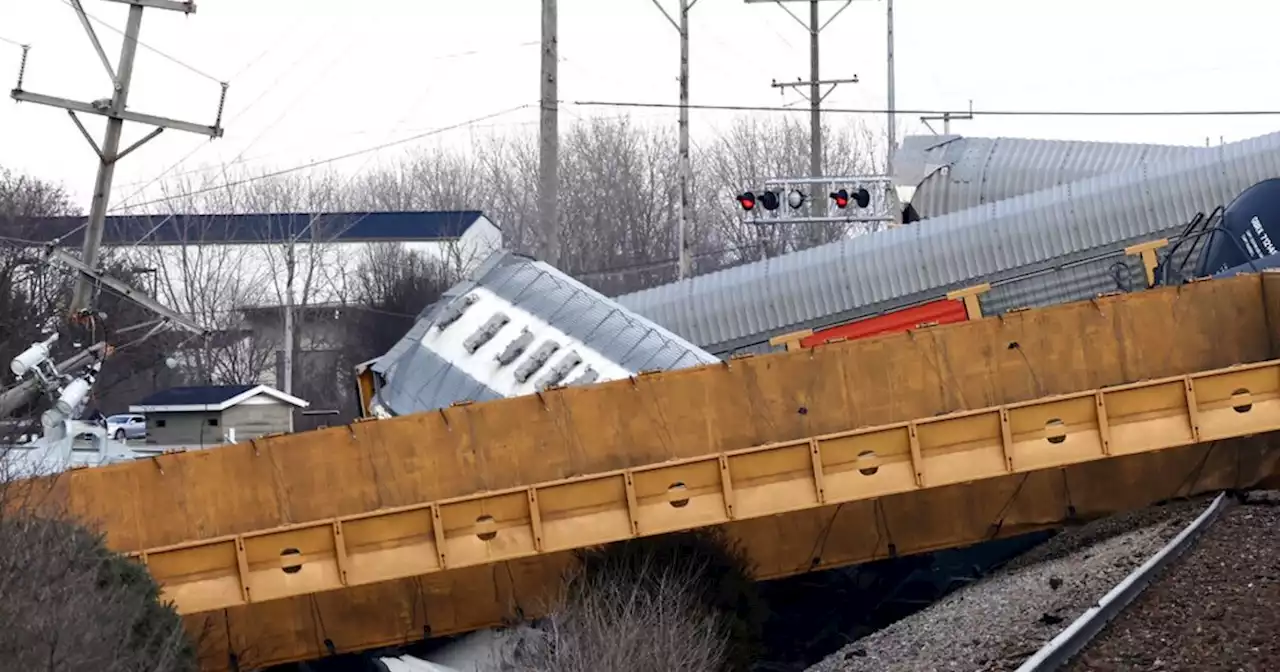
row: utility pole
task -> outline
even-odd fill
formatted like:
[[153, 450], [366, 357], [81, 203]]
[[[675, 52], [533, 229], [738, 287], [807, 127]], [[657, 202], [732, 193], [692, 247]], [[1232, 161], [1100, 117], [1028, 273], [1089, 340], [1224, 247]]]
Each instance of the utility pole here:
[[541, 71], [540, 149], [539, 220], [541, 249], [539, 255], [543, 261], [556, 266], [559, 256], [558, 189], [558, 58], [557, 35], [557, 0], [542, 0], [541, 44], [542, 48]]
[[658, 0], [652, 0], [653, 2], [678, 32], [680, 40], [680, 68], [679, 85], [680, 105], [678, 126], [680, 195], [679, 224], [677, 240], [678, 246], [678, 279], [684, 279], [692, 273], [691, 258], [688, 241], [692, 217], [692, 203], [691, 192], [692, 172], [690, 156], [689, 101], [689, 12], [698, 0], [679, 0], [679, 20], [677, 21], [665, 10]]
[[286, 284], [284, 300], [283, 333], [284, 346], [283, 377], [283, 391], [288, 394], [292, 394], [293, 390], [294, 349], [294, 306], [293, 287], [296, 264], [294, 246], [292, 242], [286, 247]]
[[[283, 377], [283, 391], [287, 394], [293, 394], [295, 343], [295, 324], [293, 287], [296, 265], [295, 251], [296, 239], [288, 244], [286, 251], [286, 286], [284, 306], [283, 344], [284, 348]], [[288, 430], [291, 434], [294, 430], [294, 411], [290, 409]]]
[[888, 112], [887, 119], [887, 149], [885, 174], [890, 176], [894, 175], [893, 164], [893, 157], [896, 146], [896, 115], [894, 41], [894, 25], [893, 0], [886, 0], [887, 6], [886, 14], [887, 32], [887, 105]]
[[[117, 67], [113, 68], [79, 0], [69, 0], [113, 84], [113, 96], [88, 103], [24, 91], [21, 77], [11, 96], [16, 101], [37, 103], [67, 110], [75, 124], [98, 156], [99, 164], [82, 251], [82, 261], [87, 268], [96, 270], [116, 162], [158, 135], [167, 128], [205, 135], [213, 138], [222, 137], [221, 119], [227, 84], [222, 82], [222, 93], [214, 126], [208, 126], [162, 117], [127, 111], [127, 102], [137, 49], [143, 9], [148, 7], [192, 14], [196, 9], [194, 2], [173, 0], [107, 0], [129, 5], [125, 34]], [[119, 150], [124, 120], [155, 126], [155, 130], [123, 150]], [[97, 145], [77, 116], [77, 112], [107, 117], [107, 125], [102, 147]], [[93, 285], [84, 276], [79, 276], [70, 308], [73, 316], [88, 308]]]
[[[748, 3], [774, 2], [801, 25], [810, 34], [810, 77], [808, 81], [784, 82], [772, 82], [774, 88], [797, 88], [810, 102], [811, 139], [810, 144], [810, 177], [816, 179], [822, 176], [823, 141], [821, 123], [821, 102], [841, 83], [858, 83], [857, 76], [847, 79], [820, 80], [820, 33], [851, 4], [853, 0], [844, 0], [844, 4], [825, 22], [820, 22], [819, 3], [823, 0], [743, 0]], [[786, 6], [786, 2], [808, 2], [810, 11], [808, 23], [802, 20]], [[826, 200], [810, 194], [811, 217], [818, 218], [825, 216]], [[803, 94], [801, 87], [808, 86], [808, 94]], [[821, 92], [821, 86], [830, 85], [826, 92]]]

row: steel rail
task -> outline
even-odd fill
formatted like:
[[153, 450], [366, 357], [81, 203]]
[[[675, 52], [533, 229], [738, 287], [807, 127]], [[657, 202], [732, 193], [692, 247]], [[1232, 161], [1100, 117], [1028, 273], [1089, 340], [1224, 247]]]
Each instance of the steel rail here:
[[1021, 665], [1016, 672], [1048, 672], [1059, 669], [1086, 647], [1101, 631], [1148, 587], [1160, 572], [1184, 554], [1219, 516], [1226, 506], [1226, 493], [1220, 493], [1202, 514], [1184, 528], [1180, 533], [1115, 586], [1109, 592]]

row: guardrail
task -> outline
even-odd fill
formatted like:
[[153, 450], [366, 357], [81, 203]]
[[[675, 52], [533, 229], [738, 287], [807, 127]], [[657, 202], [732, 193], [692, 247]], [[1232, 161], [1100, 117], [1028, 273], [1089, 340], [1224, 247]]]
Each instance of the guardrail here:
[[1276, 360], [832, 434], [502, 490], [156, 548], [136, 552], [182, 615], [500, 562], [578, 548], [997, 477], [1280, 430], [1280, 360]]

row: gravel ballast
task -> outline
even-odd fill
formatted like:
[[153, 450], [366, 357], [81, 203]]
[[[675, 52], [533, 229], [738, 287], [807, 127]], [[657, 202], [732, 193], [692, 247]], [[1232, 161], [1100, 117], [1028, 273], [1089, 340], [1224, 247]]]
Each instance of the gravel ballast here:
[[912, 671], [947, 670], [1013, 670], [1172, 538], [1213, 500], [1207, 496], [1108, 517], [1069, 529], [1019, 557], [989, 577], [961, 589], [928, 608], [850, 644], [808, 669], [812, 672]]
[[1250, 499], [1260, 503], [1239, 505], [1226, 510], [1183, 557], [1177, 560], [1102, 631], [1066, 669], [1071, 672], [1125, 670], [1280, 670], [1280, 505], [1280, 498], [1270, 493], [1250, 493]]

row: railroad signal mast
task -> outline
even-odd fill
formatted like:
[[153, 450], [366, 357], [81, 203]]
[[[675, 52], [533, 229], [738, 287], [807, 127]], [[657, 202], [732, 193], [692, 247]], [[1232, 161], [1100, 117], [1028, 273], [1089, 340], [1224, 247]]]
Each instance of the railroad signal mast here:
[[742, 210], [744, 224], [751, 225], [834, 223], [857, 223], [868, 224], [867, 230], [876, 230], [897, 222], [888, 194], [892, 185], [891, 177], [883, 176], [855, 177], [781, 178], [765, 180], [760, 188], [746, 187], [735, 199]]

